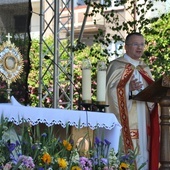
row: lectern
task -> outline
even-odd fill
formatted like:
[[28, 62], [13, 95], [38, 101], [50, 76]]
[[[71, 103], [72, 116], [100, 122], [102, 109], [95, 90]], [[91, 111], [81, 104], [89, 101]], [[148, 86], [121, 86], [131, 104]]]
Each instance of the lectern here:
[[160, 79], [147, 87], [142, 91], [132, 98], [135, 100], [158, 103], [159, 104], [161, 109], [160, 124], [161, 131], [160, 146], [160, 170], [170, 170], [170, 75], [163, 75]]

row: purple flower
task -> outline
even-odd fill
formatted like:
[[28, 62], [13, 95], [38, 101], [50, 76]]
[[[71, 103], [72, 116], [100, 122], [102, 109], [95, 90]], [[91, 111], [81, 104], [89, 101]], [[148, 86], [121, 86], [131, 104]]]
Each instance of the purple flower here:
[[120, 157], [120, 159], [121, 162], [129, 162], [127, 163], [131, 164], [135, 161], [134, 160], [130, 154], [127, 154]]
[[39, 166], [38, 170], [44, 170], [44, 168], [40, 167]]
[[101, 147], [105, 146], [104, 145], [104, 141], [101, 141]]
[[92, 170], [92, 164], [91, 160], [87, 159], [89, 158], [84, 157], [80, 157], [79, 163], [80, 161], [80, 165], [82, 168], [82, 170]]
[[37, 145], [32, 145], [31, 149], [32, 147], [32, 150], [36, 150], [38, 148]]
[[31, 150], [35, 150], [40, 148], [40, 144], [38, 143], [34, 143], [36, 144], [33, 144], [31, 148], [33, 149]]
[[32, 157], [23, 155], [21, 155], [20, 157], [19, 155], [18, 162], [21, 162], [21, 164], [23, 167], [30, 168], [34, 168], [35, 166], [34, 162], [33, 161]]
[[107, 165], [108, 164], [108, 160], [105, 158], [101, 158], [101, 162], [102, 164]]
[[100, 142], [99, 138], [95, 137], [95, 144], [98, 145], [99, 145], [101, 141]]
[[20, 143], [17, 139], [16, 143], [16, 147], [21, 145], [20, 144]]
[[9, 151], [11, 152], [15, 149], [16, 145], [13, 143], [6, 143], [6, 145]]
[[112, 143], [110, 142], [106, 139], [104, 140], [107, 146], [108, 144], [108, 146]]

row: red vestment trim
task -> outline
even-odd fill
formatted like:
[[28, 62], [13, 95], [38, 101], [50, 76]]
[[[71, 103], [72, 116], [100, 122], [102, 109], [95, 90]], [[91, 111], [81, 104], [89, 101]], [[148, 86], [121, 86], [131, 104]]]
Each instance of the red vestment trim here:
[[131, 64], [127, 64], [125, 67], [125, 69], [121, 78], [118, 84], [117, 89], [118, 105], [119, 107], [120, 119], [122, 127], [122, 131], [124, 146], [125, 153], [128, 153], [128, 150], [134, 150], [134, 149], [130, 133], [129, 123], [128, 112], [126, 100], [125, 91], [125, 86], [128, 81], [133, 73], [133, 69]]

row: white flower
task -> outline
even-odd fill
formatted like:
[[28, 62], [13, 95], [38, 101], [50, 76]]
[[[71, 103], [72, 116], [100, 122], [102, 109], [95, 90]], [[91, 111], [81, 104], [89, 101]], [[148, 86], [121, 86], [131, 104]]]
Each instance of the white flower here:
[[53, 170], [50, 166], [47, 170]]
[[114, 168], [118, 168], [118, 167], [120, 163], [119, 159], [117, 158], [116, 153], [115, 153], [113, 148], [112, 148], [109, 153], [109, 159], [108, 157], [109, 161], [109, 166]]
[[80, 159], [79, 154], [76, 148], [75, 151], [74, 149], [71, 153], [72, 157], [72, 159], [71, 159], [73, 163], [79, 163], [79, 157]]

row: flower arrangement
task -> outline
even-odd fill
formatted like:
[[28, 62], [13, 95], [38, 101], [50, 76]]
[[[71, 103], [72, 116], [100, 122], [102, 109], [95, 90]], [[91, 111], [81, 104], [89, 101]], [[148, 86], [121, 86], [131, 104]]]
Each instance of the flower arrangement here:
[[75, 148], [74, 143], [69, 136], [63, 140], [56, 136], [53, 131], [54, 131], [53, 127], [48, 127], [42, 134], [39, 125], [32, 127], [26, 122], [23, 123], [21, 128], [19, 125], [19, 130], [14, 130], [15, 128], [13, 123], [9, 123], [8, 121], [1, 118], [0, 133], [0, 169], [3, 170], [52, 170], [133, 170], [134, 168], [135, 152], [131, 151], [127, 155], [123, 154], [116, 154], [113, 148], [110, 148], [110, 142], [105, 139], [100, 139], [96, 137], [92, 146], [89, 150], [84, 152], [80, 151], [80, 145]]

